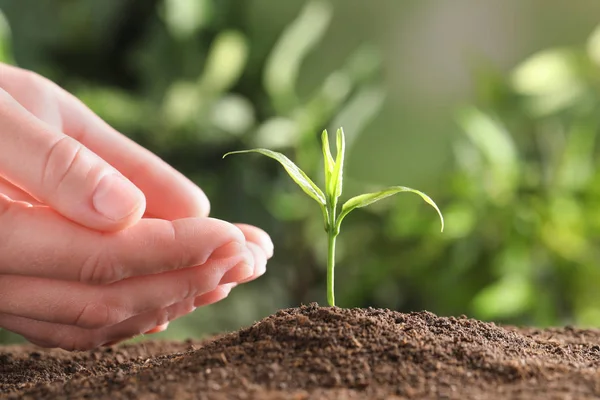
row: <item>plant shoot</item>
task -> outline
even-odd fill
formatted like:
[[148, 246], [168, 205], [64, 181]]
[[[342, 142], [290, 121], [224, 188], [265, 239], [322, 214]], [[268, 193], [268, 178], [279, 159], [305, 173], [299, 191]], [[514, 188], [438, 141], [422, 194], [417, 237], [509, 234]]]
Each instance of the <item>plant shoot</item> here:
[[444, 228], [444, 220], [441, 212], [432, 199], [421, 191], [402, 186], [393, 186], [380, 191], [356, 196], [349, 199], [339, 209], [338, 201], [342, 193], [343, 183], [343, 174], [345, 147], [345, 137], [342, 127], [336, 131], [336, 158], [332, 156], [327, 130], [322, 131], [322, 149], [324, 161], [325, 187], [324, 192], [296, 165], [284, 155], [267, 149], [256, 149], [233, 151], [226, 154], [222, 158], [232, 154], [259, 153], [278, 161], [283, 167], [292, 179], [304, 192], [318, 203], [323, 214], [325, 230], [328, 239], [327, 276], [327, 298], [330, 306], [335, 306], [334, 285], [335, 251], [336, 239], [340, 232], [340, 227], [343, 220], [354, 209], [361, 208], [398, 193], [407, 192], [417, 194], [437, 211], [441, 222], [441, 232]]

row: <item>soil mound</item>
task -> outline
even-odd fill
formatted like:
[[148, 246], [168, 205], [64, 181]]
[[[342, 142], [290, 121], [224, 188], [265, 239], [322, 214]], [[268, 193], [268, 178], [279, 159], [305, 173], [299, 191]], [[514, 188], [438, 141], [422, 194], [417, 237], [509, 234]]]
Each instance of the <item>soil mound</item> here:
[[464, 399], [516, 398], [523, 399], [600, 398], [600, 331], [569, 328], [536, 330], [504, 327], [467, 318], [439, 317], [428, 312], [406, 314], [380, 309], [343, 309], [312, 305], [283, 310], [245, 329], [203, 342], [170, 343], [146, 342], [80, 353], [40, 350], [30, 346], [0, 348], [0, 394], [12, 398], [195, 399], [380, 399], [427, 398]]

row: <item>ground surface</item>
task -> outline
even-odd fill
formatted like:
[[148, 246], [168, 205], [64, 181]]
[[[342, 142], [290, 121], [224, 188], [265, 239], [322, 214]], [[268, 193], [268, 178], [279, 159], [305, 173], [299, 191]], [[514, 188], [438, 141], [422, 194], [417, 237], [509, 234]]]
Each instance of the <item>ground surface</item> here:
[[0, 347], [0, 398], [37, 399], [74, 398], [115, 399], [356, 399], [600, 399], [600, 331], [570, 329], [529, 330], [506, 328], [465, 318], [442, 318], [426, 312], [406, 314], [376, 309], [334, 309], [311, 305], [299, 308], [284, 310], [247, 328], [206, 342], [165, 343], [153, 342], [104, 348], [93, 352], [75, 353], [41, 350], [31, 346]]

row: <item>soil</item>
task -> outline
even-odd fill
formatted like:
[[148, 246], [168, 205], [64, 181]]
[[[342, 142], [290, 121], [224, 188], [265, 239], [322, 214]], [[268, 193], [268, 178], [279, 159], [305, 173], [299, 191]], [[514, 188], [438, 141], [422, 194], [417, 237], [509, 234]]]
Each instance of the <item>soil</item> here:
[[600, 399], [600, 331], [570, 328], [530, 329], [500, 326], [462, 317], [439, 317], [428, 312], [406, 314], [382, 309], [340, 309], [312, 305], [283, 310], [247, 328], [205, 341], [169, 342], [152, 341], [108, 347], [89, 352], [70, 353], [58, 350], [46, 350], [27, 345], [0, 347], [0, 397], [11, 399], [95, 398], [100, 399], [445, 399]]

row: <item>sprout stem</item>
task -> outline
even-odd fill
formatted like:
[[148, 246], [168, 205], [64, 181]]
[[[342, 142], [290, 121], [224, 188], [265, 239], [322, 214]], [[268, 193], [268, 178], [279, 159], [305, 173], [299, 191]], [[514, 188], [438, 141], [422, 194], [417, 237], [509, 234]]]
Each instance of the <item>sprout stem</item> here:
[[337, 198], [332, 198], [328, 196], [327, 199], [328, 216], [329, 216], [327, 233], [328, 237], [328, 247], [327, 270], [327, 296], [328, 302], [331, 307], [335, 307], [334, 282], [335, 254], [336, 240], [339, 233], [337, 226]]
[[327, 271], [327, 294], [328, 302], [331, 307], [335, 306], [334, 283], [335, 252], [336, 239], [337, 235], [334, 229], [330, 229], [328, 233], [328, 248]]

